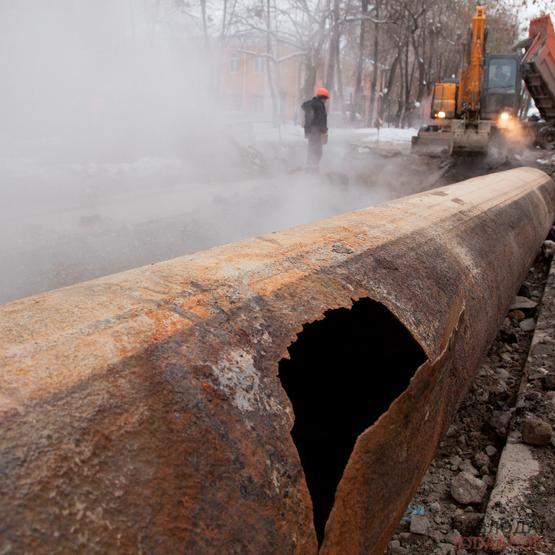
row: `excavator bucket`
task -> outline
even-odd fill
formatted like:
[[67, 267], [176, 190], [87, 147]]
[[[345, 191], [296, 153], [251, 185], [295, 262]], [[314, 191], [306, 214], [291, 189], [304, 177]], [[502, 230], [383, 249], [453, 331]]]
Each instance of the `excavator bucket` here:
[[418, 154], [426, 154], [432, 156], [450, 155], [460, 153], [485, 153], [488, 149], [491, 133], [491, 121], [481, 121], [474, 123], [469, 123], [462, 120], [450, 120], [447, 125], [430, 125], [422, 127], [416, 136], [412, 138], [412, 151]]
[[452, 120], [453, 144], [452, 153], [462, 152], [487, 153], [491, 135], [491, 121], [481, 121], [474, 123], [468, 123], [463, 120]]
[[434, 156], [448, 155], [452, 153], [453, 147], [453, 135], [450, 126], [428, 125], [420, 128], [417, 135], [412, 137], [411, 149], [412, 153]]

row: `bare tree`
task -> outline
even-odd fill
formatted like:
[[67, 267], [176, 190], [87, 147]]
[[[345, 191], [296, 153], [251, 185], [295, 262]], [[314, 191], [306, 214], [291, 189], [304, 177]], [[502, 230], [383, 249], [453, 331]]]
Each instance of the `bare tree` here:
[[[159, 2], [173, 2], [194, 19], [207, 48], [213, 51], [218, 76], [222, 75], [224, 52], [232, 44], [242, 56], [265, 58], [267, 87], [271, 98], [274, 121], [281, 120], [282, 66], [293, 57], [299, 59], [298, 86], [300, 96], [310, 97], [318, 83], [326, 84], [345, 112], [344, 90], [352, 90], [350, 111], [353, 121], [360, 113], [369, 125], [375, 126], [379, 117], [402, 126], [412, 124], [417, 112], [416, 108], [430, 97], [435, 81], [457, 75], [461, 64], [461, 46], [475, 8], [475, 0], [278, 0], [155, 0]], [[517, 0], [504, 0], [488, 7], [489, 49], [493, 52], [508, 52], [519, 31]], [[543, 2], [547, 5], [548, 0], [537, 0], [538, 6]]]

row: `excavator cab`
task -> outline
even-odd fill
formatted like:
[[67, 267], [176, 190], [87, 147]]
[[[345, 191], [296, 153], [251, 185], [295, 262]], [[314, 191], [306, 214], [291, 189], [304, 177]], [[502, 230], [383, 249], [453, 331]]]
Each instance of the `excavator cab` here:
[[485, 60], [480, 103], [481, 119], [492, 120], [496, 126], [503, 128], [513, 118], [517, 117], [519, 108], [521, 88], [520, 57], [516, 55], [488, 55]]

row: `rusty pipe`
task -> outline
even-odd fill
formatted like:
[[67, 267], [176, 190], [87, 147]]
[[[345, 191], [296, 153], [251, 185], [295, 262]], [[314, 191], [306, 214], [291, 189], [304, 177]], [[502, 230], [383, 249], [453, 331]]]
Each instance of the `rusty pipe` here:
[[[547, 175], [536, 169], [522, 168], [477, 178], [329, 219], [19, 300], [0, 307], [0, 496], [0, 552], [63, 553], [67, 552], [224, 553], [382, 553], [428, 464], [555, 215], [555, 185]], [[329, 311], [348, 310], [363, 298], [373, 300], [405, 328], [425, 355], [406, 385], [374, 423], [358, 435], [337, 486], [319, 549], [314, 525], [311, 495], [291, 432], [295, 419], [292, 404], [277, 374], [280, 361], [295, 358], [293, 347], [312, 322], [325, 322]]]

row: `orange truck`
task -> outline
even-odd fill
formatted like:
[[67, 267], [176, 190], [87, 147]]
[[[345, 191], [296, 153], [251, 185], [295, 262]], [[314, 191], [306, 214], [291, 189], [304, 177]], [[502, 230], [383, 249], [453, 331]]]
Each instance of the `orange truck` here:
[[555, 31], [551, 19], [547, 14], [531, 21], [529, 29], [529, 38], [520, 45], [526, 49], [521, 64], [523, 80], [531, 97], [534, 101], [543, 121], [537, 133], [536, 144], [545, 147], [555, 148]]

